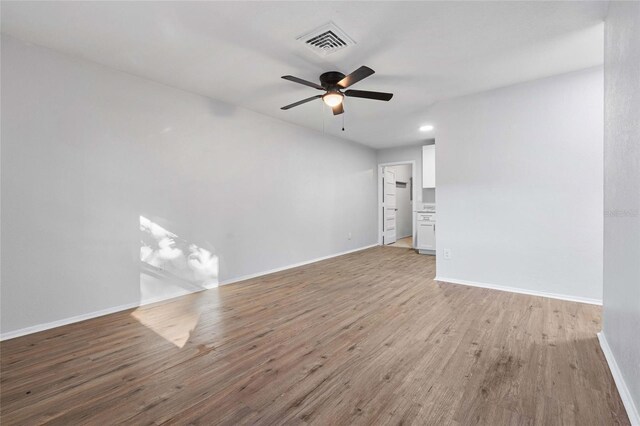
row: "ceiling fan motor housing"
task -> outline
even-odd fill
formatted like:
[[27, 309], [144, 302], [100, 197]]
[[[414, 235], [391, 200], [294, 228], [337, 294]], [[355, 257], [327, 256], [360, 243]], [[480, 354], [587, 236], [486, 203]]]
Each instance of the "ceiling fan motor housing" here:
[[337, 89], [341, 89], [341, 87], [337, 86], [337, 83], [342, 80], [345, 76], [343, 73], [335, 71], [329, 71], [331, 72], [326, 72], [320, 75], [321, 86], [327, 90]]

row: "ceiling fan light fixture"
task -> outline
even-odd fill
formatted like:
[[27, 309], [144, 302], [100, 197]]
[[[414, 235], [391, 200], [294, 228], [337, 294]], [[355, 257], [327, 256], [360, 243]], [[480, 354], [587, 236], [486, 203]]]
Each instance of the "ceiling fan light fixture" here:
[[331, 91], [324, 94], [322, 98], [325, 104], [330, 107], [332, 108], [342, 103], [344, 98], [343, 94], [337, 91]]
[[388, 93], [360, 90], [347, 89], [362, 80], [374, 74], [374, 70], [366, 66], [361, 66], [350, 74], [345, 76], [343, 73], [336, 71], [329, 71], [321, 74], [319, 78], [320, 84], [289, 75], [282, 76], [283, 79], [319, 90], [325, 93], [316, 95], [282, 107], [281, 110], [287, 110], [317, 99], [322, 99], [325, 104], [333, 109], [333, 115], [339, 115], [344, 113], [344, 98], [349, 97], [367, 99], [381, 101], [389, 101], [393, 97], [393, 93]]

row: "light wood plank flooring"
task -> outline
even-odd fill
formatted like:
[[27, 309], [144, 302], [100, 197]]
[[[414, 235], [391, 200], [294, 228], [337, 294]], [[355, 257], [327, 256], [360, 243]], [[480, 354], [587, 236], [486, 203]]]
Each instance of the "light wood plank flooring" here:
[[379, 247], [232, 285], [3, 342], [1, 346], [1, 421], [3, 425], [57, 424], [61, 425], [158, 424], [313, 424], [328, 425], [373, 424], [466, 425], [541, 424], [605, 425], [630, 424], [595, 336], [600, 329], [600, 307], [433, 281], [436, 260], [407, 249]]
[[387, 246], [389, 247], [412, 248], [412, 237], [407, 237], [399, 239], [394, 243], [390, 244]]

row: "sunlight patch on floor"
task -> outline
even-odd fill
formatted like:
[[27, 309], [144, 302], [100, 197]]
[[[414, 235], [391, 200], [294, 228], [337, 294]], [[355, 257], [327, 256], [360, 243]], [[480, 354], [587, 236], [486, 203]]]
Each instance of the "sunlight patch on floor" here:
[[200, 319], [200, 312], [192, 307], [179, 304], [170, 303], [165, 305], [160, 309], [147, 308], [141, 307], [132, 312], [131, 316], [163, 338], [179, 348], [184, 347], [192, 333], [195, 329]]
[[[183, 238], [144, 216], [139, 216], [140, 232], [140, 303], [147, 303], [182, 296], [217, 287], [218, 283], [219, 260], [212, 247], [207, 249]], [[184, 347], [199, 321], [200, 314], [197, 297], [193, 299], [185, 298], [184, 302], [164, 304], [157, 307], [140, 307], [130, 314], [136, 320], [179, 348]]]

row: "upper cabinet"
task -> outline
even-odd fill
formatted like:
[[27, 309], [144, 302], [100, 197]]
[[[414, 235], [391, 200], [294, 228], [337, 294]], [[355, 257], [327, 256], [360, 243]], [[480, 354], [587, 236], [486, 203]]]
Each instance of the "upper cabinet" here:
[[436, 145], [427, 145], [422, 147], [422, 164], [423, 188], [436, 188], [436, 173], [435, 168], [436, 164], [435, 160], [436, 150], [435, 151]]

